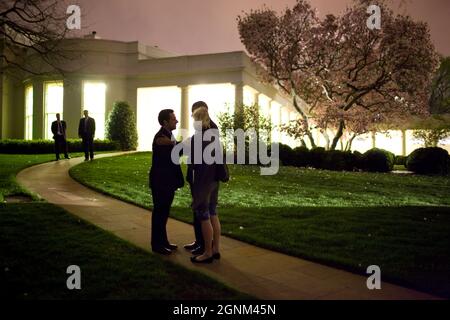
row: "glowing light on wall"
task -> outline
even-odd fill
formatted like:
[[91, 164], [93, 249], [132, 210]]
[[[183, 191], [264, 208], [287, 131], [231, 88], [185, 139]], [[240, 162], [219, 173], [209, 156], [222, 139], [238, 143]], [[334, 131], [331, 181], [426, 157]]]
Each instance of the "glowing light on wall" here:
[[83, 110], [81, 111], [88, 110], [89, 112], [89, 117], [92, 117], [95, 121], [96, 126], [95, 139], [105, 139], [105, 110], [106, 104], [105, 100], [106, 96], [106, 84], [99, 82], [84, 82], [83, 87]]
[[408, 155], [418, 148], [422, 148], [424, 147], [424, 143], [420, 139], [416, 139], [413, 134], [414, 134], [414, 131], [412, 130], [407, 130], [406, 133], [406, 155]]
[[257, 103], [258, 95], [258, 91], [257, 91], [251, 87], [246, 85], [243, 89], [243, 102], [245, 106], [251, 106]]
[[[188, 98], [189, 103], [189, 108], [197, 101], [203, 101], [207, 103], [210, 116], [213, 121], [218, 125], [218, 114], [225, 112], [229, 112], [233, 113], [235, 105], [235, 86], [231, 84], [212, 84], [210, 85], [194, 85], [189, 87]], [[192, 117], [190, 118], [189, 129], [191, 134], [193, 134], [193, 121]]]
[[[291, 122], [296, 121], [299, 117], [299, 113], [296, 111], [292, 111], [289, 113], [289, 117]], [[292, 148], [296, 147], [300, 145], [300, 142], [294, 138], [293, 137], [289, 137], [289, 146], [293, 147]]]
[[391, 152], [395, 154], [396, 155], [402, 155], [402, 132], [398, 130], [392, 130], [385, 133], [376, 133], [375, 142], [377, 148], [383, 149]]
[[360, 151], [358, 152], [364, 153], [369, 150], [372, 149], [372, 143], [373, 145], [372, 138], [372, 133], [367, 133], [358, 136], [353, 140], [351, 149], [355, 151]]
[[[281, 110], [281, 124], [284, 125], [288, 125], [290, 120], [290, 117], [288, 109], [285, 107], [284, 106]], [[281, 135], [281, 142], [284, 144], [289, 144], [289, 137], [284, 131]]]
[[266, 117], [270, 117], [270, 105], [271, 99], [265, 95], [264, 94], [260, 94], [258, 98], [258, 102], [260, 115]]
[[[148, 151], [152, 150], [152, 144], [154, 136], [161, 127], [158, 121], [158, 115], [161, 110], [166, 109], [173, 109], [175, 114], [179, 122], [181, 117], [181, 88], [174, 86], [169, 87], [139, 88], [137, 90], [137, 119], [138, 141], [138, 150], [143, 151]], [[178, 130], [174, 130], [173, 134], [178, 139]], [[180, 128], [180, 123], [178, 123], [177, 128]]]
[[33, 86], [30, 85], [25, 88], [25, 139], [28, 140], [32, 140], [33, 138]]
[[56, 114], [60, 113], [62, 120], [63, 118], [63, 82], [62, 81], [58, 82], [44, 82], [44, 98], [45, 120], [45, 139], [52, 139], [53, 135], [51, 131], [51, 126], [52, 122], [56, 120]]
[[270, 111], [271, 115], [271, 121], [273, 129], [272, 130], [272, 142], [281, 142], [281, 133], [280, 129], [281, 119], [280, 112], [281, 114], [281, 104], [275, 101], [271, 101], [271, 107]]

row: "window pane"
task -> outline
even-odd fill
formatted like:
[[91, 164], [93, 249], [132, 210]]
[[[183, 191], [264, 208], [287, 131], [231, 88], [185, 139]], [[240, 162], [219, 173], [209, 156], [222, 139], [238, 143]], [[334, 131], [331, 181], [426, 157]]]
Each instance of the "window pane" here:
[[83, 90], [83, 109], [89, 111], [89, 116], [95, 120], [96, 125], [96, 129], [95, 138], [104, 139], [105, 135], [105, 104], [106, 86], [104, 83], [94, 82], [85, 82]]
[[25, 139], [27, 140], [31, 140], [32, 138], [33, 126], [32, 127], [33, 121], [33, 88], [32, 86], [28, 86], [25, 90]]
[[56, 114], [59, 113], [61, 114], [61, 119], [63, 119], [63, 82], [49, 82], [45, 84], [44, 88], [45, 106], [45, 139], [52, 139], [53, 135], [51, 131], [51, 123], [56, 120]]
[[[159, 112], [164, 109], [173, 109], [176, 117], [179, 121], [181, 117], [181, 90], [179, 87], [172, 86], [168, 87], [137, 88], [137, 118], [138, 140], [138, 150], [143, 151], [152, 150], [152, 144], [154, 136], [161, 127], [158, 121]], [[180, 132], [178, 129], [172, 132], [178, 140]], [[180, 124], [176, 127], [179, 128]]]
[[[234, 112], [235, 102], [235, 86], [230, 84], [214, 84], [210, 85], [195, 85], [189, 87], [189, 111], [191, 108], [192, 104], [198, 101], [203, 101], [207, 103], [208, 107], [209, 114], [212, 120], [218, 125], [218, 115], [229, 110], [232, 114]], [[193, 120], [191, 116], [190, 127], [191, 135], [194, 131], [193, 126]]]

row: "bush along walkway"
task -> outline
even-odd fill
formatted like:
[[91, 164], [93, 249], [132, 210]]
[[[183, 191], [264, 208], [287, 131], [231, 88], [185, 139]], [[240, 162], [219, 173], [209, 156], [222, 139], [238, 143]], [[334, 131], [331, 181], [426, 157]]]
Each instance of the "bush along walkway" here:
[[[222, 238], [221, 260], [217, 260], [211, 265], [194, 265], [189, 261], [190, 253], [181, 248], [183, 244], [193, 241], [193, 229], [191, 225], [174, 220], [169, 218], [168, 231], [170, 241], [179, 244], [179, 249], [171, 255], [163, 258], [204, 273], [241, 291], [262, 299], [428, 299], [434, 299], [438, 297], [390, 284], [382, 281], [380, 290], [369, 290], [367, 286], [367, 277], [362, 276], [253, 246], [227, 237]], [[70, 168], [82, 162], [81, 157], [67, 161], [48, 163], [25, 169], [18, 174], [17, 179], [21, 185], [50, 202], [64, 208], [71, 213], [100, 227], [150, 252], [150, 232], [151, 212], [133, 205], [102, 195], [83, 186], [71, 179], [68, 172]]]

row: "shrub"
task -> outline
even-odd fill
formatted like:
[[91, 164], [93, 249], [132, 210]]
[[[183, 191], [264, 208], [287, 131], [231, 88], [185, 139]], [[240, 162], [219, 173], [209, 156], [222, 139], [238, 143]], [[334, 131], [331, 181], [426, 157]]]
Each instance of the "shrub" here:
[[358, 151], [354, 151], [353, 153], [353, 157], [355, 162], [355, 167], [358, 169], [363, 170], [363, 155], [362, 153]]
[[279, 159], [282, 165], [287, 166], [293, 166], [295, 162], [295, 157], [294, 152], [290, 146], [283, 144], [279, 144]]
[[341, 151], [337, 150], [332, 150], [324, 153], [324, 159], [322, 159], [322, 164], [324, 169], [335, 171], [341, 171], [345, 170], [346, 166], [346, 164], [345, 153]]
[[118, 142], [121, 150], [136, 150], [138, 138], [136, 126], [136, 120], [133, 112], [130, 107], [128, 103], [123, 101], [119, 101], [114, 103], [113, 109], [109, 116], [106, 126], [106, 135], [109, 140]]
[[401, 165], [406, 166], [407, 157], [405, 156], [396, 156], [395, 159], [395, 165]]
[[353, 171], [357, 169], [358, 167], [358, 163], [359, 159], [358, 156], [350, 151], [346, 151], [348, 152], [345, 152], [346, 165], [346, 169], [345, 170], [349, 171]]
[[[54, 140], [19, 140], [9, 139], [7, 140], [0, 140], [0, 153], [9, 154], [47, 154], [54, 153]], [[94, 140], [94, 151], [114, 151], [119, 149], [117, 143], [107, 140]], [[69, 153], [76, 152], [83, 152], [83, 148], [81, 139], [67, 139], [68, 145]]]
[[370, 150], [363, 154], [362, 161], [362, 169], [366, 171], [373, 172], [389, 172], [393, 170], [395, 155], [388, 151], [381, 149], [374, 148]]
[[319, 147], [315, 148], [313, 148], [310, 152], [310, 166], [317, 169], [322, 169], [324, 168], [325, 156], [325, 148]]
[[297, 167], [306, 167], [309, 165], [310, 161], [310, 153], [309, 149], [303, 146], [302, 147], [298, 147], [293, 150], [293, 165]]
[[435, 147], [431, 148], [421, 148], [416, 150], [409, 155], [406, 163], [407, 169], [416, 173], [421, 174], [438, 174], [443, 175], [449, 173], [449, 168], [450, 164], [449, 155], [447, 151], [441, 148]]
[[356, 167], [356, 157], [351, 152], [347, 152], [336, 150], [332, 150], [324, 152], [324, 158], [322, 164], [324, 169], [335, 171], [353, 171]]

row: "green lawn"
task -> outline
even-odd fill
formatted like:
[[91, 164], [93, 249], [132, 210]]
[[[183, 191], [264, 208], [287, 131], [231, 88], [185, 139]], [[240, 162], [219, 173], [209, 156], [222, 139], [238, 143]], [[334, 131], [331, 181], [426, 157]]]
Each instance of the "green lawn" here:
[[15, 177], [18, 172], [27, 167], [38, 164], [54, 160], [55, 156], [50, 154], [38, 155], [16, 155], [0, 154], [0, 203], [4, 201], [4, 197], [10, 195], [29, 195], [29, 193], [16, 183]]
[[[376, 264], [381, 267], [383, 279], [444, 296], [450, 297], [450, 191], [450, 179], [446, 177], [437, 177], [384, 174], [336, 172], [281, 167], [278, 176], [260, 177], [258, 166], [231, 166], [230, 171], [232, 178], [230, 182], [221, 186], [219, 211], [223, 229], [223, 234], [268, 248], [364, 274], [368, 265]], [[152, 207], [148, 186], [148, 170], [151, 163], [151, 156], [148, 152], [119, 157], [102, 159], [92, 163], [81, 164], [71, 170], [71, 175], [83, 183], [124, 200], [146, 207]], [[192, 216], [189, 208], [190, 200], [189, 187], [177, 191], [172, 216], [183, 221], [191, 222]]]
[[[0, 298], [15, 299], [157, 299], [162, 300], [185, 299], [248, 299], [249, 297], [233, 290], [220, 283], [197, 272], [190, 271], [136, 247], [90, 224], [79, 219], [56, 206], [43, 202], [33, 202], [18, 204], [0, 203]], [[16, 173], [25, 167], [54, 159], [52, 155], [39, 155], [33, 156], [0, 154], [0, 197], [19, 193], [30, 194], [18, 186], [14, 178]], [[78, 265], [81, 269], [81, 290], [67, 290], [66, 281], [69, 276], [66, 272], [68, 265]]]

